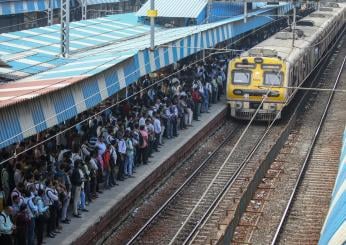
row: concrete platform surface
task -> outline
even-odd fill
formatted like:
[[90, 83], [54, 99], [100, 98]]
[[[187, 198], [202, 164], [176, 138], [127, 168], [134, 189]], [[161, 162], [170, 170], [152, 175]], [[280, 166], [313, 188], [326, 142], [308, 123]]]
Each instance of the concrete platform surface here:
[[206, 125], [210, 122], [226, 108], [225, 102], [222, 100], [217, 104], [213, 104], [210, 110], [210, 113], [205, 113], [201, 114], [200, 121], [193, 121], [193, 127], [178, 132], [180, 136], [169, 140], [165, 139], [165, 144], [160, 148], [160, 152], [153, 153], [153, 157], [150, 159], [151, 163], [139, 166], [136, 170], [135, 178], [129, 178], [124, 181], [117, 181], [119, 185], [109, 190], [105, 190], [102, 194], [99, 194], [99, 198], [95, 200], [87, 207], [89, 211], [88, 213], [82, 212], [82, 218], [71, 218], [71, 224], [62, 224], [63, 228], [62, 232], [54, 238], [45, 238], [46, 244], [53, 245], [61, 245], [70, 244], [78, 239], [83, 234], [88, 231], [89, 228], [102, 219], [107, 213], [111, 209], [137, 186], [170, 157], [173, 155]]

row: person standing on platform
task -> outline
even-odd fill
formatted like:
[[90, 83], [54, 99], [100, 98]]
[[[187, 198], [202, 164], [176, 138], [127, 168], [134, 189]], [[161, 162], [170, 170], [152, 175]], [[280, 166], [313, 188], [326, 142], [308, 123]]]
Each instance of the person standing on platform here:
[[132, 138], [130, 134], [130, 130], [126, 130], [125, 133], [126, 148], [125, 173], [128, 177], [133, 177], [134, 158], [134, 150]]
[[11, 217], [12, 213], [12, 208], [8, 206], [0, 213], [0, 244], [5, 245], [12, 245], [13, 243], [12, 236], [13, 232], [16, 228], [16, 226], [12, 223], [10, 215]]
[[24, 201], [27, 206], [27, 211], [29, 219], [29, 223], [27, 225], [27, 237], [26, 235], [28, 245], [34, 245], [35, 241], [35, 227], [36, 219], [38, 212], [38, 208], [34, 201], [34, 195], [32, 195], [27, 189], [25, 192], [25, 196]]
[[144, 125], [141, 125], [140, 127], [140, 131], [139, 148], [139, 152], [140, 156], [139, 157], [140, 163], [142, 163], [146, 165], [148, 162], [148, 157], [147, 153], [148, 149], [148, 134], [146, 130]]
[[119, 158], [118, 156], [119, 169], [117, 177], [118, 180], [122, 181], [124, 180], [125, 168], [126, 149], [126, 143], [123, 136], [124, 136], [124, 133], [122, 131], [118, 131], [118, 148]]
[[80, 170], [81, 159], [80, 161], [79, 159], [75, 161], [74, 166], [74, 167], [71, 178], [71, 182], [73, 186], [74, 191], [73, 202], [73, 216], [77, 218], [81, 218], [80, 214], [78, 212], [78, 207], [80, 200], [81, 188], [83, 181], [82, 182], [81, 168]]
[[199, 121], [199, 117], [198, 119], [200, 112], [201, 108], [201, 104], [202, 100], [201, 96], [198, 90], [198, 87], [195, 87], [193, 90], [192, 94], [192, 98], [194, 103], [194, 110], [193, 114], [194, 116], [194, 120]]
[[36, 230], [37, 244], [40, 245], [41, 245], [43, 241], [43, 237], [44, 227], [46, 224], [49, 217], [49, 213], [48, 206], [45, 206], [43, 199], [44, 194], [44, 190], [43, 189], [39, 189], [38, 192], [38, 194], [36, 198], [36, 201], [38, 209], [38, 215], [36, 221]]
[[27, 238], [30, 221], [30, 218], [28, 212], [27, 205], [24, 203], [23, 203], [20, 208], [20, 212], [17, 214], [16, 219], [16, 245], [27, 245]]
[[46, 183], [45, 198], [45, 202], [49, 208], [50, 216], [48, 221], [47, 222], [47, 236], [52, 238], [55, 237], [55, 233], [59, 233], [60, 232], [56, 230], [56, 222], [58, 214], [59, 204], [59, 198], [58, 193], [53, 184], [52, 178], [45, 181], [47, 182]]
[[161, 127], [161, 122], [159, 118], [160, 118], [160, 112], [154, 112], [153, 115], [153, 120], [154, 132], [155, 136], [154, 147], [153, 147], [156, 152], [158, 152], [158, 147], [160, 143]]

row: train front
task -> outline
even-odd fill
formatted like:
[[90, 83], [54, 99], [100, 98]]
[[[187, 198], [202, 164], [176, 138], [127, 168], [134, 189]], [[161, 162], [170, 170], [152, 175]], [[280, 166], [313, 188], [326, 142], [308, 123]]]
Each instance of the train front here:
[[[278, 120], [281, 116], [280, 112], [284, 105], [287, 94], [287, 89], [283, 88], [287, 85], [286, 63], [278, 57], [267, 57], [263, 56], [259, 57], [244, 56], [242, 57], [238, 57], [229, 62], [227, 89], [227, 98], [230, 108], [231, 116], [239, 119], [250, 120], [258, 108], [260, 107], [255, 119], [259, 121], [269, 121], [274, 119], [278, 113]], [[262, 104], [260, 103], [264, 100]]]

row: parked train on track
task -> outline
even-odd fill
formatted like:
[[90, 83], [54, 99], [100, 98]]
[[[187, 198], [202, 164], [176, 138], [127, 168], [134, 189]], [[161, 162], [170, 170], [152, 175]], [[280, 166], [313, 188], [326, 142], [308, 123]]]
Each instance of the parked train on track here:
[[[294, 34], [289, 27], [275, 34], [229, 62], [227, 84], [227, 98], [230, 109], [231, 116], [240, 119], [250, 120], [258, 109], [255, 119], [260, 121], [273, 120], [275, 117], [280, 118], [282, 108], [289, 104], [297, 90], [297, 89], [311, 72], [338, 34], [344, 31], [345, 23], [345, 19], [346, 3], [330, 3], [324, 7], [297, 21]], [[264, 97], [264, 101], [261, 105], [261, 103]]]

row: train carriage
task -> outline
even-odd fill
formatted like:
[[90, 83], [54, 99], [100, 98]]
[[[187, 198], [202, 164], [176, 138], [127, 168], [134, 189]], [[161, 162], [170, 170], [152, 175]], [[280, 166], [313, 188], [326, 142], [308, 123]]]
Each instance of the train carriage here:
[[[258, 109], [255, 120], [272, 120], [276, 117], [281, 118], [280, 111], [290, 102], [297, 90], [291, 87], [298, 87], [312, 71], [338, 33], [344, 30], [346, 5], [345, 3], [329, 3], [327, 7], [323, 7], [298, 21], [294, 33], [288, 28], [275, 34], [229, 62], [227, 89], [227, 98], [230, 108], [231, 116], [240, 119], [251, 119]], [[264, 101], [261, 105], [264, 95], [265, 97]]]

